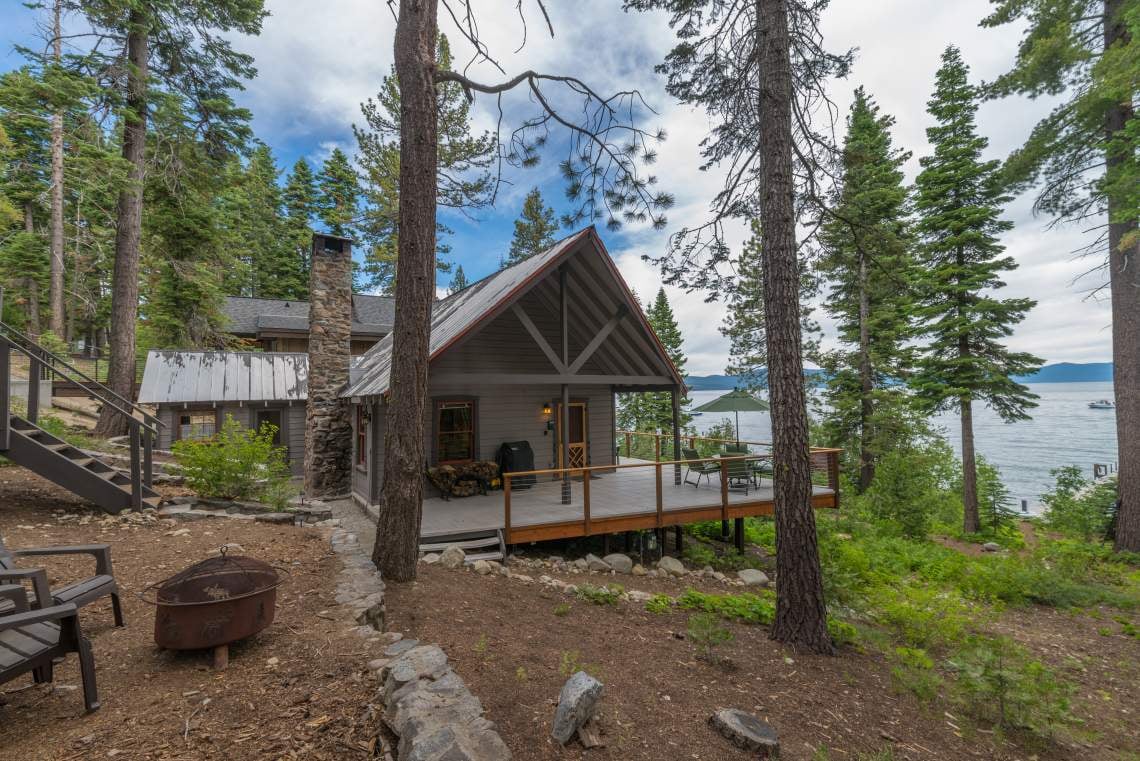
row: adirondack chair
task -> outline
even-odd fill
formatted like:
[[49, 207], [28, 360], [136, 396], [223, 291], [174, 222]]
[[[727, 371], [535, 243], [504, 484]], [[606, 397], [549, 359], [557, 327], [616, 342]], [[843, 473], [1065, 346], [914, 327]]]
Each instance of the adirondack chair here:
[[101, 707], [98, 698], [93, 657], [90, 643], [82, 634], [75, 604], [56, 605], [30, 611], [26, 590], [20, 585], [0, 585], [0, 599], [10, 604], [14, 612], [0, 616], [0, 685], [31, 671], [35, 683], [52, 682], [54, 662], [73, 652], [78, 654], [86, 711], [91, 712]]
[[[682, 449], [682, 456], [684, 460], [690, 461], [686, 466], [686, 471], [684, 479], [684, 483], [690, 484], [699, 488], [701, 478], [711, 479], [711, 475], [719, 473], [720, 467], [718, 463], [708, 461], [700, 462], [692, 462], [700, 459], [699, 453], [694, 449], [687, 449]], [[696, 473], [696, 482], [690, 481], [689, 476]]]
[[[112, 572], [109, 544], [103, 544], [33, 548], [18, 550], [6, 548], [0, 536], [0, 584], [30, 582], [35, 596], [34, 607], [45, 607], [51, 604], [72, 604], [79, 608], [105, 596], [111, 597], [115, 626], [124, 627], [124, 621], [118, 587]], [[16, 558], [36, 557], [87, 554], [95, 558], [95, 575], [53, 590], [49, 589], [45, 571], [37, 568], [20, 568]], [[0, 616], [12, 610], [12, 602], [0, 598]]]

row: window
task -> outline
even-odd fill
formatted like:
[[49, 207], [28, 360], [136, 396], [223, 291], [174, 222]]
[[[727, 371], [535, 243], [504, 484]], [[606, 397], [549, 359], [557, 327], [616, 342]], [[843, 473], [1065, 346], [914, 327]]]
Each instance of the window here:
[[180, 413], [178, 434], [179, 440], [200, 440], [212, 438], [216, 431], [216, 413], [212, 410], [207, 411], [193, 411]]
[[462, 462], [475, 460], [475, 448], [474, 401], [439, 401], [436, 405], [436, 445], [435, 458], [437, 463]]
[[365, 408], [363, 404], [356, 405], [356, 445], [355, 460], [357, 465], [363, 468], [367, 468], [367, 444], [368, 422], [365, 413]]

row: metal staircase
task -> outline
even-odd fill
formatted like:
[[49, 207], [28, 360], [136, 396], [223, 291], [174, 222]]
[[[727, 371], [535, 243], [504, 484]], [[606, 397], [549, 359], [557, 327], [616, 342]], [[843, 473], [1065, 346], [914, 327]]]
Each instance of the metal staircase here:
[[[153, 444], [160, 421], [148, 412], [89, 377], [12, 327], [0, 321], [0, 455], [83, 497], [109, 513], [159, 506], [160, 497], [152, 488], [152, 460]], [[106, 462], [67, 443], [37, 425], [40, 400], [40, 381], [57, 379], [66, 380], [85, 388], [88, 396], [123, 415], [127, 422], [129, 437], [130, 471], [121, 471]], [[16, 415], [11, 407], [12, 354], [25, 356], [28, 364], [27, 401], [25, 416]]]

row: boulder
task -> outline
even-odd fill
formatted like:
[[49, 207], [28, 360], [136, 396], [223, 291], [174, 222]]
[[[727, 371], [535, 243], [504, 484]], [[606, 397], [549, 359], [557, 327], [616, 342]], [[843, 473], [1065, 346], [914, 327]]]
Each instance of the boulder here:
[[631, 570], [632, 575], [637, 576], [643, 576], [647, 575], [648, 571], [640, 564], [634, 564]]
[[752, 715], [738, 709], [719, 709], [709, 720], [709, 724], [724, 737], [743, 750], [757, 753], [758, 758], [775, 759], [779, 757], [779, 742], [776, 729]]
[[292, 513], [272, 512], [274, 513], [262, 513], [255, 515], [254, 520], [258, 522], [276, 524], [291, 524], [295, 521]]
[[427, 565], [431, 565], [439, 563], [441, 559], [439, 554], [435, 553], [430, 553], [423, 555], [419, 561]]
[[578, 730], [593, 717], [596, 706], [604, 691], [604, 685], [584, 672], [580, 671], [572, 675], [563, 686], [553, 722], [552, 736], [559, 744], [564, 745], [572, 739]]
[[982, 545], [982, 550], [985, 552], [997, 552], [1001, 551], [1002, 547], [998, 544], [994, 542], [987, 542]]
[[493, 573], [494, 569], [487, 560], [479, 559], [473, 565], [473, 570], [480, 575], [487, 575]]
[[657, 563], [658, 570], [670, 575], [679, 577], [685, 575], [686, 571], [680, 560], [670, 556], [663, 556]]
[[594, 571], [607, 572], [611, 570], [611, 566], [604, 560], [592, 554], [588, 554], [585, 558], [586, 564], [588, 569]]
[[466, 554], [458, 545], [449, 545], [440, 556], [440, 564], [445, 567], [455, 569], [464, 566]]
[[631, 573], [633, 566], [632, 560], [627, 555], [620, 553], [613, 553], [606, 556], [602, 559], [608, 566], [617, 572], [623, 574], [627, 574]]
[[578, 558], [573, 561], [572, 565], [577, 568], [581, 570], [587, 570], [589, 566], [587, 561], [583, 558]]
[[742, 569], [737, 574], [739, 579], [747, 586], [767, 586], [770, 582], [769, 578], [764, 572], [754, 569]]

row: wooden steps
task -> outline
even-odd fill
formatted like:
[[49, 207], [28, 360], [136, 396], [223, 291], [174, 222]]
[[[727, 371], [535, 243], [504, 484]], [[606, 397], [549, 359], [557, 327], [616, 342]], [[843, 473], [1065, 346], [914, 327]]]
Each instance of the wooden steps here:
[[458, 546], [466, 552], [465, 563], [472, 564], [479, 560], [487, 560], [502, 561], [507, 553], [502, 530], [495, 529], [486, 531], [445, 534], [422, 535], [419, 547], [420, 554], [441, 553], [450, 546]]

